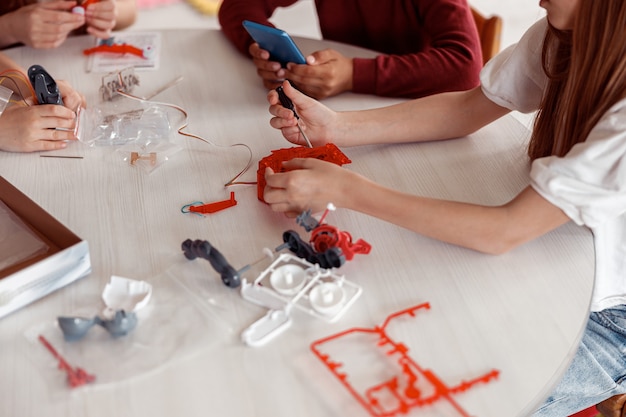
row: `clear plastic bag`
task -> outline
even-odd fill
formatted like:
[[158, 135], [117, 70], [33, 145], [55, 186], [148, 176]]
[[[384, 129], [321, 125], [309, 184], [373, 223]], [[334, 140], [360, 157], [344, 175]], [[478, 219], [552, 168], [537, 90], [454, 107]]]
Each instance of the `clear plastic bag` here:
[[131, 143], [138, 143], [143, 144], [168, 141], [173, 133], [169, 118], [167, 109], [157, 105], [130, 103], [81, 109], [76, 134], [79, 141], [91, 146], [100, 146], [123, 145]]
[[[138, 321], [136, 328], [126, 336], [114, 337], [101, 327], [95, 326], [80, 340], [66, 341], [55, 317], [51, 317], [49, 321], [32, 326], [25, 331], [25, 339], [28, 345], [25, 351], [31, 358], [35, 366], [39, 368], [49, 387], [52, 398], [62, 399], [70, 392], [94, 389], [148, 375], [173, 364], [177, 361], [186, 359], [203, 350], [211, 349], [231, 336], [232, 329], [227, 323], [208, 313], [205, 306], [201, 306], [182, 286], [176, 278], [179, 273], [177, 264], [150, 282], [153, 288], [150, 303], [136, 312]], [[70, 390], [67, 380], [67, 374], [58, 368], [59, 360], [38, 340], [41, 334], [72, 367], [79, 367], [96, 378], [93, 382]], [[95, 295], [70, 312], [62, 312], [58, 316], [66, 315], [90, 317], [102, 310], [103, 304], [99, 295]]]

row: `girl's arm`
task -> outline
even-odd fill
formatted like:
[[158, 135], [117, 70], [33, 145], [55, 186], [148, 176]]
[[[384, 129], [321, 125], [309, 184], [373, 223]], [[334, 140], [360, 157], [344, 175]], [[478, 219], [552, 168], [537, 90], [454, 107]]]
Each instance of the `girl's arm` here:
[[114, 30], [121, 30], [126, 28], [132, 25], [136, 21], [137, 15], [137, 9], [136, 0], [116, 0], [117, 8], [117, 17], [116, 24]]
[[[283, 88], [288, 97], [292, 100], [301, 119], [300, 123], [311, 142], [316, 146], [331, 142], [339, 146], [352, 146], [370, 144], [427, 141], [463, 137], [468, 135], [509, 112], [509, 110], [494, 103], [485, 96], [480, 86], [468, 91], [444, 93], [413, 100], [391, 106], [370, 110], [350, 112], [334, 112], [319, 102], [297, 91], [287, 82], [283, 82]], [[281, 106], [276, 91], [271, 91], [267, 94], [270, 105], [270, 113], [274, 115], [270, 122], [273, 127], [281, 130], [286, 139], [297, 144], [303, 144], [293, 112]]]
[[370, 215], [435, 239], [483, 252], [494, 254], [502, 253], [544, 234], [567, 222], [569, 218], [558, 208], [547, 201], [529, 186], [511, 201], [501, 206], [484, 206], [417, 196], [386, 188], [358, 174], [331, 163], [311, 158], [290, 160], [282, 165], [289, 170], [283, 173], [266, 172], [266, 187], [263, 198], [274, 210], [296, 215], [307, 208], [319, 213], [330, 201], [336, 206], [350, 209]]

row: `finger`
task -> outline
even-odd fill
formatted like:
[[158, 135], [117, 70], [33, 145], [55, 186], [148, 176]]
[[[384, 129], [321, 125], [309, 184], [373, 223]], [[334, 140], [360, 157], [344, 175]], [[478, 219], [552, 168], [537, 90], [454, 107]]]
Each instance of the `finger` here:
[[47, 129], [42, 129], [39, 139], [40, 141], [55, 142], [63, 142], [76, 140], [76, 137], [74, 135], [73, 130], [64, 130], [52, 128]]
[[271, 110], [271, 107], [273, 107], [279, 104], [279, 100], [278, 93], [274, 90], [276, 89], [272, 89], [268, 91], [267, 95], [267, 99], [270, 105], [271, 105], [270, 109], [270, 113], [273, 114]]
[[39, 140], [41, 141], [30, 142], [28, 151], [32, 152], [41, 151], [50, 151], [63, 149], [67, 147], [67, 142], [61, 141], [55, 141]]
[[265, 60], [265, 61], [269, 60], [270, 55], [268, 51], [263, 49], [256, 43], [257, 42], [253, 43], [249, 46], [248, 50], [251, 56], [260, 60]]
[[62, 149], [67, 147], [67, 141], [51, 141], [42, 139], [42, 140], [25, 141], [18, 145], [18, 147], [14, 150], [21, 152], [27, 152], [50, 151]]
[[100, 39], [109, 39], [112, 35], [112, 31], [109, 29], [99, 29], [93, 26], [88, 26], [87, 29], [87, 33]]
[[337, 52], [331, 49], [323, 49], [325, 50], [316, 51], [310, 55], [312, 61], [309, 65], [321, 65], [327, 63], [336, 59]]
[[286, 94], [296, 106], [296, 109], [306, 105], [307, 103], [315, 101], [309, 97], [302, 93], [292, 86], [292, 84], [288, 81], [282, 82], [283, 89]]
[[279, 85], [286, 79], [284, 75], [284, 71], [282, 69], [278, 72], [270, 71], [265, 71], [257, 68], [257, 74], [262, 78], [264, 82]]
[[[33, 108], [37, 113], [40, 117], [46, 118], [62, 120], [74, 120], [77, 114], [72, 110], [65, 106], [56, 105], [50, 104], [43, 104], [37, 106]], [[46, 126], [49, 127], [57, 127], [55, 126]]]
[[282, 67], [279, 62], [261, 59], [253, 58], [253, 62], [257, 68], [258, 70], [277, 73], [278, 72], [282, 70], [283, 76], [284, 74], [284, 70]]
[[38, 5], [44, 9], [51, 10], [65, 11], [69, 11], [78, 4], [76, 1], [67, 1], [64, 0], [60, 1], [40, 2]]
[[[289, 132], [300, 133], [300, 130], [298, 130], [298, 122], [294, 116], [293, 118], [293, 111], [292, 114], [291, 119], [287, 119], [283, 117], [272, 117], [270, 120], [270, 125], [275, 129], [279, 129], [285, 132]], [[284, 107], [277, 109], [282, 112]], [[274, 107], [279, 107], [277, 106], [271, 106]]]
[[290, 170], [299, 169], [311, 168], [311, 164], [315, 164], [316, 158], [294, 158], [287, 161], [283, 161], [282, 166], [286, 169]]

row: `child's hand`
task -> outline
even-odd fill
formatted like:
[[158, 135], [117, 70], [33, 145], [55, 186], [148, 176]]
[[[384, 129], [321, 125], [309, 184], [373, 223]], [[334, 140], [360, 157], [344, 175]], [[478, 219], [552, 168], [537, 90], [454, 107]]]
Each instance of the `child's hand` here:
[[[284, 92], [291, 100], [295, 106], [295, 109], [300, 118], [300, 126], [304, 131], [308, 138], [314, 146], [320, 146], [333, 141], [332, 134], [332, 124], [335, 120], [337, 114], [317, 101], [301, 93], [291, 86], [290, 82], [282, 82]], [[284, 137], [289, 141], [295, 144], [301, 145], [305, 145], [305, 140], [300, 133], [298, 126], [298, 121], [295, 117], [292, 111], [282, 106], [276, 91], [273, 90], [268, 93], [267, 99], [270, 104], [269, 112], [275, 116], [270, 121], [270, 125], [276, 129], [280, 129]]]
[[76, 5], [76, 1], [71, 1], [59, 0], [55, 1], [34, 4], [22, 7], [14, 12], [10, 13], [10, 20], [8, 18], [9, 30], [13, 35], [16, 41], [35, 48], [54, 48], [61, 45], [72, 31], [84, 25], [85, 21], [85, 17], [79, 14], [71, 13], [71, 9]]
[[113, 29], [116, 27], [118, 15], [118, 9], [115, 0], [100, 0], [87, 6], [85, 10], [85, 15], [88, 33], [101, 39], [107, 39], [111, 37]]
[[626, 394], [614, 396], [600, 403], [596, 406], [597, 410], [605, 417], [626, 417]]
[[69, 110], [76, 111], [80, 107], [86, 107], [86, 101], [84, 96], [72, 88], [70, 84], [63, 80], [58, 80], [57, 83], [64, 104]]
[[295, 84], [298, 89], [307, 95], [317, 99], [321, 99], [333, 96], [346, 91], [351, 91], [353, 87], [353, 62], [351, 58], [347, 58], [337, 51], [332, 49], [323, 50], [315, 52], [306, 58], [308, 64], [302, 65], [292, 63], [288, 63], [285, 77]]
[[[64, 141], [76, 139], [72, 131], [75, 123], [75, 113], [63, 105], [34, 105], [30, 106], [14, 105], [7, 107], [0, 116], [0, 150], [16, 152], [27, 152], [62, 149], [68, 145]], [[56, 128], [70, 129], [68, 130], [57, 130]]]
[[279, 62], [269, 60], [270, 55], [268, 51], [261, 49], [258, 43], [252, 43], [249, 48], [249, 52], [257, 69], [257, 74], [262, 78], [264, 86], [268, 89], [274, 89], [280, 85], [285, 79], [285, 71]]
[[265, 173], [266, 185], [263, 198], [265, 202], [269, 204], [274, 211], [284, 212], [289, 216], [295, 216], [310, 208], [314, 213], [324, 210], [328, 203], [333, 203], [338, 207], [342, 206], [342, 199], [345, 195], [345, 186], [351, 187], [351, 177], [353, 173], [333, 163], [312, 158], [295, 158], [282, 164], [288, 171], [276, 174], [271, 168], [267, 168]]

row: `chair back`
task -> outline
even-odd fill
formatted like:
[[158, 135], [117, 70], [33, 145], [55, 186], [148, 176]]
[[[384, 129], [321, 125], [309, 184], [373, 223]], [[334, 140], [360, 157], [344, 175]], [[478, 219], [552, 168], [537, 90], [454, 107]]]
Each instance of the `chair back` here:
[[475, 21], [481, 44], [483, 59], [483, 65], [499, 52], [500, 48], [501, 34], [503, 21], [501, 17], [497, 15], [492, 15], [487, 17], [478, 12], [475, 8], [471, 7], [472, 13]]

